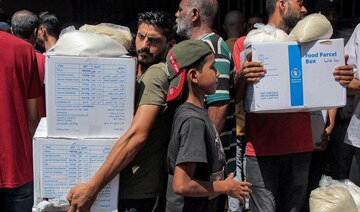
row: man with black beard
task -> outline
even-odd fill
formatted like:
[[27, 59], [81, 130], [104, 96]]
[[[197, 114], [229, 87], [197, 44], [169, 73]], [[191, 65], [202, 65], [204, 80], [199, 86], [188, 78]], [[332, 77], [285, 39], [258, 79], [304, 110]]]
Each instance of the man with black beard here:
[[167, 76], [166, 64], [163, 62], [167, 52], [174, 44], [175, 31], [173, 30], [175, 22], [171, 16], [162, 12], [147, 12], [139, 14], [138, 29], [135, 42], [138, 60], [136, 97], [136, 110], [134, 118], [130, 127], [127, 131], [116, 143], [106, 160], [96, 174], [86, 183], [80, 183], [69, 192], [67, 198], [71, 204], [69, 212], [89, 211], [98, 194], [104, 186], [108, 184], [120, 171], [120, 182], [119, 205], [118, 211], [131, 211], [135, 212], [148, 211], [152, 211], [158, 208], [159, 198], [167, 181], [165, 178], [165, 160], [172, 120], [174, 112], [174, 107], [170, 104], [166, 104], [166, 100], [169, 84]]
[[[310, 120], [310, 114], [307, 112], [296, 112], [292, 113], [246, 113], [246, 138], [247, 142], [246, 151], [246, 180], [253, 184], [250, 196], [250, 209], [252, 212], [263, 211], [269, 212], [276, 211], [286, 212], [293, 211], [299, 211], [302, 207], [305, 201], [311, 157], [313, 149], [313, 145]], [[287, 33], [295, 26], [298, 21], [302, 19], [307, 12], [302, 0], [266, 0], [266, 8], [269, 18], [268, 24], [271, 24]], [[251, 54], [248, 54], [245, 61], [235, 80], [250, 83], [258, 82], [264, 75], [266, 71], [260, 62], [251, 61]], [[345, 65], [336, 68], [333, 73], [336, 80], [343, 85], [348, 85], [353, 78], [353, 71], [351, 66]]]

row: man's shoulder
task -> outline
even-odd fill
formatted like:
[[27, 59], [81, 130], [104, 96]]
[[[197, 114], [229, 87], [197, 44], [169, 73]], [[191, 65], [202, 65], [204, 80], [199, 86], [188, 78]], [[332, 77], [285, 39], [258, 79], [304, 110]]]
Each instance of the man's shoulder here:
[[236, 40], [235, 45], [242, 46], [243, 49], [244, 47], [244, 42], [246, 38], [246, 36], [242, 36]]
[[212, 42], [210, 43], [218, 45], [220, 43], [221, 45], [225, 45], [226, 47], [226, 44], [223, 38], [219, 35], [214, 32], [211, 33], [205, 36], [202, 40], [208, 42]]
[[153, 69], [158, 69], [165, 70], [166, 66], [167, 65], [163, 62], [159, 62], [159, 63], [154, 64], [149, 67], [148, 70]]
[[6, 43], [9, 47], [12, 46], [15, 48], [19, 48], [15, 50], [17, 51], [22, 51], [29, 50], [29, 49], [33, 50], [33, 46], [29, 43], [9, 33], [5, 32], [0, 32], [0, 42], [5, 44]]
[[143, 80], [151, 78], [157, 78], [162, 80], [162, 81], [166, 80], [167, 82], [167, 76], [168, 78], [166, 64], [162, 62], [159, 63], [155, 64], [154, 64], [149, 67], [144, 73], [142, 77], [142, 81]]
[[217, 34], [213, 32], [209, 34], [202, 39], [205, 42], [209, 44], [215, 54], [215, 56], [223, 55], [230, 59], [230, 51], [226, 43], [222, 37]]
[[151, 74], [160, 75], [166, 75], [166, 64], [163, 62], [159, 62], [161, 63], [154, 64], [149, 67], [145, 72], [144, 74], [151, 75], [149, 74], [153, 75]]

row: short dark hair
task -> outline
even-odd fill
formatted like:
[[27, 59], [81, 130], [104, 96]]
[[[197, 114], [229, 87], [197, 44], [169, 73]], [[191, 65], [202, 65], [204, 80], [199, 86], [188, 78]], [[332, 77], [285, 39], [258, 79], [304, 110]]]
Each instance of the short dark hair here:
[[174, 39], [176, 32], [174, 28], [175, 24], [175, 22], [174, 17], [163, 11], [148, 11], [150, 12], [139, 13], [138, 16], [138, 26], [144, 23], [158, 27], [162, 29], [167, 41]]
[[275, 11], [276, 4], [278, 0], [266, 0], [266, 9], [265, 7], [267, 15], [269, 16], [273, 15], [273, 14]]
[[26, 10], [22, 10], [15, 12], [11, 19], [11, 25], [13, 34], [18, 37], [22, 39], [29, 39], [34, 31], [39, 25], [39, 21], [37, 16], [33, 12]]
[[44, 26], [49, 34], [53, 36], [57, 39], [58, 39], [61, 29], [57, 18], [55, 15], [47, 11], [43, 12], [42, 11], [39, 15], [39, 24], [40, 26]]

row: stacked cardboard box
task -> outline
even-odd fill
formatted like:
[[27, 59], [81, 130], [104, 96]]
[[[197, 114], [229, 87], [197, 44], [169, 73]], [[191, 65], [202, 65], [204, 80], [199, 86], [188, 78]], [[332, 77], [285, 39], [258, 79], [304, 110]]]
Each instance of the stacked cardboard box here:
[[[120, 136], [125, 132], [130, 125], [133, 117], [134, 109], [135, 75], [136, 59], [131, 57], [111, 58], [88, 57], [52, 56], [46, 56], [46, 75], [45, 79], [46, 89], [46, 100], [47, 118], [42, 119], [33, 140], [34, 164], [34, 203], [37, 204], [45, 198], [59, 204], [65, 201], [70, 188], [81, 182], [86, 182], [98, 169], [106, 158], [112, 147]], [[107, 185], [99, 195], [93, 206], [91, 211], [115, 211], [117, 207], [117, 197], [119, 186], [119, 178], [117, 177]]]

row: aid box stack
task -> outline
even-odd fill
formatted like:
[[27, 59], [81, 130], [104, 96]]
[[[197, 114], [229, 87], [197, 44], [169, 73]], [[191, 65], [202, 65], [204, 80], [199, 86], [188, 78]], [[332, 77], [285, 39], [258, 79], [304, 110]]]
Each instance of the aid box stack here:
[[[131, 123], [134, 111], [135, 77], [136, 58], [128, 57], [111, 58], [99, 57], [88, 57], [66, 56], [46, 55], [46, 74], [45, 78], [46, 90], [46, 103], [47, 117], [42, 119], [33, 140], [34, 168], [34, 205], [47, 198], [53, 203], [59, 205], [67, 203], [66, 198], [70, 188], [81, 182], [86, 182], [99, 168], [120, 136], [127, 130]], [[117, 211], [117, 198], [119, 187], [119, 177], [115, 177], [103, 190], [99, 195], [93, 206], [91, 211]]]

